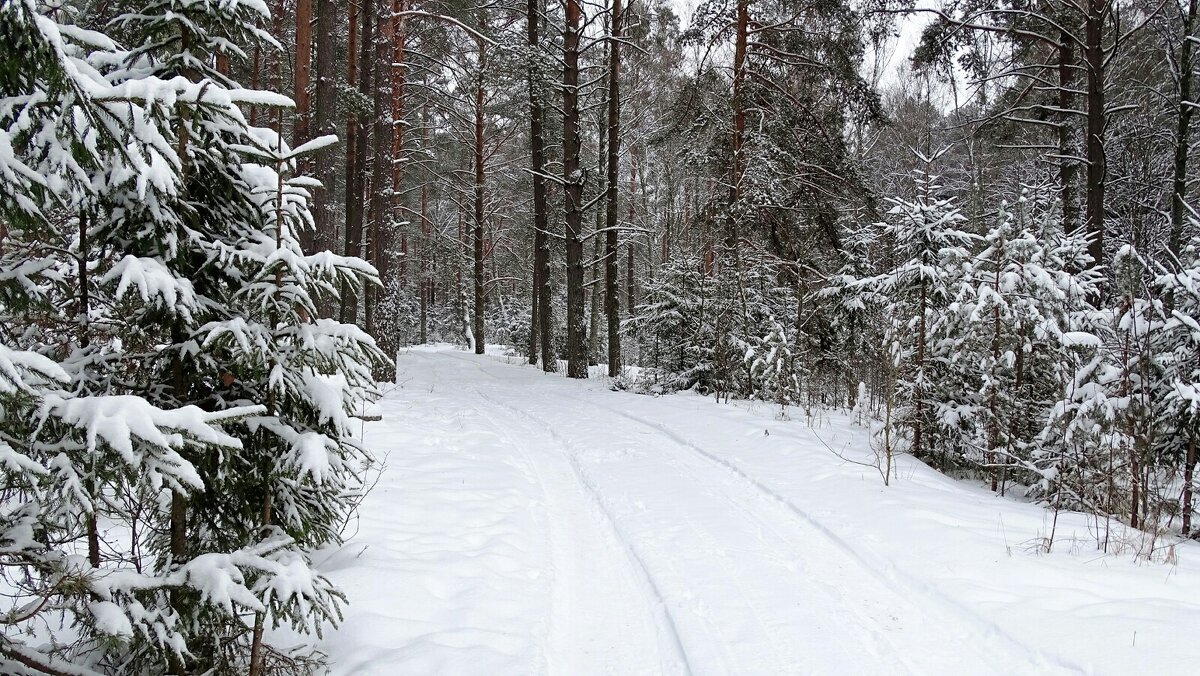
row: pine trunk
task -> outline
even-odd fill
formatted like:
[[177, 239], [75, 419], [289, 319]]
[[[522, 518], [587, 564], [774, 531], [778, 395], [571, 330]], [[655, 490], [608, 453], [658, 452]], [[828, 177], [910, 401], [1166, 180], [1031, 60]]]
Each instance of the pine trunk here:
[[539, 47], [540, 36], [539, 23], [540, 8], [538, 0], [527, 0], [527, 40], [530, 50], [530, 61], [528, 69], [530, 109], [530, 139], [533, 180], [534, 274], [536, 312], [536, 329], [544, 372], [553, 372], [557, 371], [557, 361], [554, 353], [551, 329], [550, 253], [549, 249], [547, 192], [545, 177], [544, 133], [543, 129], [544, 117], [541, 88], [536, 64], [541, 53]]
[[620, 44], [624, 14], [621, 0], [612, 0], [612, 18], [609, 45], [609, 59], [607, 117], [607, 164], [604, 267], [605, 271], [605, 310], [607, 322], [607, 372], [610, 377], [619, 376], [622, 369], [620, 335], [620, 303], [618, 261], [619, 236], [618, 221], [620, 126]]
[[1074, 102], [1074, 84], [1076, 64], [1073, 47], [1073, 38], [1064, 28], [1060, 33], [1060, 40], [1058, 48], [1058, 154], [1058, 178], [1062, 208], [1062, 227], [1065, 234], [1072, 234], [1078, 227], [1078, 209], [1075, 196], [1076, 152], [1073, 142], [1073, 131], [1076, 116], [1072, 113]]
[[729, 179], [728, 218], [726, 238], [726, 245], [731, 249], [735, 248], [739, 237], [735, 209], [740, 196], [740, 185], [742, 178], [744, 160], [742, 151], [745, 133], [746, 119], [744, 87], [746, 76], [746, 62], [749, 33], [749, 0], [736, 0], [735, 38], [732, 91], [733, 127], [731, 142], [731, 161]]
[[484, 112], [485, 94], [483, 76], [486, 56], [485, 43], [480, 39], [477, 44], [479, 58], [474, 97], [475, 108], [474, 113], [474, 227], [473, 250], [474, 291], [473, 330], [475, 341], [475, 354], [483, 354], [485, 350], [485, 332], [484, 317], [486, 297], [484, 258], [484, 199], [485, 195]]
[[1197, 460], [1196, 446], [1194, 437], [1189, 436], [1183, 474], [1184, 482], [1182, 501], [1182, 534], [1185, 538], [1191, 536], [1193, 504], [1193, 492], [1194, 470]]
[[1199, 2], [1195, 0], [1189, 0], [1183, 27], [1183, 38], [1180, 45], [1179, 66], [1179, 96], [1174, 154], [1172, 188], [1170, 211], [1171, 228], [1168, 246], [1171, 253], [1177, 256], [1182, 250], [1185, 219], [1185, 196], [1188, 190], [1188, 163], [1190, 148], [1190, 123], [1195, 110], [1193, 87], [1193, 58], [1194, 43], [1193, 36], [1196, 26]]
[[1105, 79], [1106, 53], [1103, 46], [1103, 31], [1110, 7], [1111, 0], [1087, 0], [1085, 54], [1087, 76], [1087, 174], [1086, 225], [1089, 242], [1088, 250], [1093, 259], [1093, 266], [1104, 265], [1104, 249], [1106, 162], [1104, 145], [1107, 119], [1105, 108]]
[[[626, 248], [626, 310], [631, 316], [635, 308], [635, 256], [634, 237], [631, 231], [627, 239]], [[637, 147], [633, 146], [630, 153], [630, 170], [628, 187], [629, 191], [627, 216], [629, 227], [632, 228], [635, 220], [636, 214], [635, 208], [638, 182], [638, 170]]]
[[[429, 173], [425, 170], [420, 191], [420, 207], [421, 239], [419, 245], [421, 262], [419, 292], [420, 296], [420, 344], [428, 343], [428, 306], [430, 302], [433, 285], [433, 280], [430, 259], [430, 241], [431, 231], [428, 204]], [[428, 103], [422, 108], [423, 144], [428, 152], [429, 146], [429, 131], [430, 127], [428, 109]]]
[[[346, 223], [344, 235], [344, 252], [346, 256], [365, 257], [362, 248], [363, 224], [364, 217], [363, 201], [366, 178], [366, 165], [368, 142], [368, 112], [363, 111], [347, 121], [346, 180], [345, 199]], [[374, 19], [374, 1], [363, 0], [359, 12], [360, 3], [354, 2], [348, 3], [350, 23], [347, 78], [349, 86], [357, 86], [359, 94], [365, 99], [372, 90], [372, 72], [370, 54], [370, 47], [373, 41]], [[347, 323], [357, 323], [359, 298], [352, 286], [343, 283], [340, 321]], [[361, 18], [361, 39], [357, 46], [359, 53], [355, 53], [357, 33], [352, 26]]]
[[[391, 14], [389, 0], [381, 0], [376, 18], [376, 34], [374, 42], [376, 72], [373, 103], [374, 117], [372, 176], [370, 195], [370, 212], [367, 247], [370, 262], [376, 267], [384, 287], [367, 293], [366, 316], [366, 329], [375, 339], [390, 361], [394, 360], [395, 354], [390, 336], [379, 330], [379, 303], [388, 293], [389, 274], [387, 268], [387, 234], [392, 196], [392, 108], [391, 90], [393, 71], [391, 67], [394, 49], [395, 23]], [[388, 369], [385, 365], [375, 376], [382, 381], [389, 380]]]
[[[292, 146], [297, 147], [311, 139], [310, 124], [310, 103], [309, 90], [311, 74], [312, 42], [312, 0], [295, 0], [295, 51], [293, 99], [295, 103]], [[302, 250], [306, 253], [311, 253], [315, 245], [314, 231], [305, 228], [298, 235]], [[300, 159], [302, 167], [307, 165], [307, 160]]]
[[[334, 250], [337, 237], [332, 205], [336, 172], [332, 147], [326, 147], [313, 155], [315, 175], [322, 185], [314, 191], [312, 210], [314, 217], [313, 252]], [[317, 136], [336, 134], [336, 116], [337, 112], [335, 83], [336, 41], [331, 39], [321, 39], [316, 46], [316, 77], [313, 125]], [[338, 3], [334, 0], [316, 0], [317, 20], [318, 35], [333, 36], [337, 29]], [[323, 300], [319, 309], [321, 317], [330, 317], [334, 311], [329, 300]]]
[[565, 210], [565, 242], [567, 273], [567, 326], [568, 378], [588, 378], [588, 359], [586, 339], [586, 319], [584, 311], [583, 247], [582, 234], [583, 178], [580, 162], [580, 128], [578, 94], [581, 5], [580, 0], [566, 0], [564, 43], [563, 94], [563, 171]]

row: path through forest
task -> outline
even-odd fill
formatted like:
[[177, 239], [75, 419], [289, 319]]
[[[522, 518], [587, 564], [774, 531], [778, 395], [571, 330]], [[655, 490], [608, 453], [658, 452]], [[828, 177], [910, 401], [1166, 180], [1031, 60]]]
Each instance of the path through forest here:
[[338, 674], [886, 674], [1113, 673], [1155, 664], [1163, 674], [1185, 666], [1186, 633], [1200, 610], [1199, 548], [1189, 545], [1175, 566], [1136, 564], [1128, 556], [1097, 559], [1081, 518], [1060, 520], [1061, 553], [1032, 553], [1046, 525], [1043, 509], [995, 497], [906, 461], [895, 485], [885, 488], [874, 469], [846, 461], [870, 458], [865, 434], [841, 417], [791, 413], [792, 421], [777, 420], [770, 407], [725, 406], [691, 393], [659, 398], [607, 391], [600, 382], [579, 383], [501, 359], [442, 348], [413, 350], [401, 357], [399, 383], [381, 403], [382, 422], [365, 424], [365, 442], [386, 463], [348, 545], [330, 555], [323, 568], [349, 593], [347, 621], [322, 643]]

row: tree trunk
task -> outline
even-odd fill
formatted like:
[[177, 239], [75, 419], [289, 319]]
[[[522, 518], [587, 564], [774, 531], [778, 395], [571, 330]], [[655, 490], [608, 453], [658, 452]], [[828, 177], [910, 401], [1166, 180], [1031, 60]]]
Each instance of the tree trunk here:
[[[265, 655], [263, 651], [263, 638], [265, 631], [265, 612], [256, 612], [252, 633], [252, 639], [249, 671], [249, 676], [265, 676]], [[264, 499], [261, 509], [261, 519], [264, 530], [272, 524], [272, 496], [268, 490]]]
[[[272, 22], [272, 36], [282, 44], [288, 43], [284, 36], [284, 21], [285, 13], [283, 0], [276, 0], [271, 14]], [[274, 51], [271, 61], [272, 67], [272, 91], [284, 92], [283, 65], [283, 55], [278, 51]], [[283, 107], [273, 107], [272, 121], [273, 130], [283, 136]]]
[[[369, 259], [379, 273], [384, 288], [367, 293], [366, 316], [366, 329], [375, 339], [386, 355], [389, 363], [396, 357], [390, 332], [379, 330], [379, 301], [389, 293], [390, 278], [387, 251], [388, 224], [392, 201], [392, 135], [393, 117], [391, 93], [395, 35], [395, 24], [388, 0], [379, 3], [376, 19], [375, 54], [374, 119], [372, 177], [370, 195], [368, 241]], [[376, 374], [377, 379], [383, 381], [390, 380], [388, 365], [383, 365]]]
[[1182, 501], [1182, 534], [1185, 538], [1191, 536], [1193, 502], [1193, 490], [1194, 470], [1197, 460], [1195, 438], [1189, 435], [1183, 475], [1184, 483]]
[[[425, 169], [420, 191], [420, 207], [421, 239], [419, 245], [421, 262], [419, 291], [420, 297], [420, 344], [428, 343], [428, 308], [431, 298], [433, 281], [430, 260], [430, 242], [431, 230], [428, 212], [428, 198], [429, 172]], [[422, 110], [422, 139], [426, 152], [429, 152], [429, 111], [427, 103]]]
[[726, 245], [731, 249], [735, 248], [739, 237], [735, 209], [739, 199], [744, 160], [742, 151], [745, 133], [746, 119], [744, 92], [745, 69], [749, 29], [749, 0], [736, 0], [735, 41], [732, 90], [733, 124], [731, 143], [731, 159], [728, 207], [729, 211], [728, 228], [726, 235]]
[[[310, 128], [310, 105], [309, 88], [311, 76], [312, 41], [312, 0], [295, 0], [295, 43], [294, 86], [293, 97], [295, 104], [293, 134], [293, 147], [297, 147], [311, 139]], [[298, 233], [302, 250], [306, 253], [311, 253], [314, 248], [314, 232], [306, 228]], [[307, 166], [307, 162], [301, 158], [300, 165], [302, 171]]]
[[607, 372], [610, 377], [620, 376], [622, 370], [620, 336], [620, 296], [618, 286], [618, 250], [619, 242], [618, 219], [620, 129], [620, 44], [624, 14], [621, 0], [612, 0], [612, 16], [609, 46], [609, 57], [607, 121], [607, 165], [604, 269], [605, 273], [605, 310], [607, 321]]
[[1075, 119], [1073, 112], [1075, 64], [1072, 36], [1064, 29], [1060, 31], [1060, 40], [1058, 48], [1058, 74], [1059, 78], [1058, 93], [1058, 153], [1058, 178], [1062, 208], [1062, 226], [1064, 234], [1072, 234], [1079, 227], [1078, 212], [1075, 195], [1076, 153], [1073, 142]]
[[535, 253], [535, 260], [531, 274], [531, 313], [527, 346], [527, 363], [530, 365], [537, 365], [538, 361], [539, 344], [538, 335], [538, 306], [539, 302], [538, 297], [539, 286], [538, 277], [538, 272]]
[[[256, 91], [260, 90], [262, 63], [262, 48], [256, 41], [253, 51], [250, 78], [250, 89]], [[258, 107], [254, 105], [250, 105], [248, 115], [248, 122], [250, 127], [256, 127], [258, 119]]]
[[[188, 498], [181, 492], [172, 490], [169, 511], [169, 539], [170, 567], [176, 569], [184, 564], [188, 558], [187, 536]], [[178, 403], [188, 401], [189, 385], [187, 374], [181, 354], [176, 354], [171, 357], [172, 383], [172, 393]], [[168, 674], [185, 674], [185, 663], [171, 651], [168, 657]], [[172, 342], [177, 345], [183, 341], [184, 331], [177, 325], [172, 328]], [[179, 589], [175, 589], [170, 592], [170, 603], [172, 607], [179, 608], [181, 602]]]
[[1187, 13], [1184, 19], [1183, 38], [1180, 45], [1179, 68], [1179, 97], [1174, 155], [1172, 190], [1170, 210], [1171, 227], [1168, 245], [1171, 253], [1176, 256], [1181, 252], [1185, 218], [1185, 198], [1187, 191], [1188, 158], [1190, 149], [1190, 123], [1195, 110], [1193, 88], [1193, 35], [1195, 31], [1199, 0], [1189, 0]]
[[[364, 111], [347, 121], [347, 139], [345, 193], [346, 225], [344, 235], [345, 256], [363, 257], [362, 245], [363, 225], [363, 200], [366, 177], [366, 164], [368, 137], [368, 113]], [[370, 47], [373, 41], [374, 19], [374, 0], [363, 0], [361, 15], [361, 40], [358, 46], [359, 54], [355, 53], [357, 35], [354, 26], [360, 15], [358, 2], [348, 2], [349, 38], [347, 79], [350, 86], [357, 85], [359, 94], [366, 99], [372, 89], [372, 68], [370, 56]], [[354, 288], [343, 282], [340, 322], [357, 323], [359, 300]], [[361, 78], [358, 68], [360, 62], [362, 66]]]
[[527, 0], [527, 40], [530, 50], [528, 70], [530, 117], [530, 137], [533, 189], [534, 265], [536, 331], [540, 344], [540, 350], [544, 372], [554, 372], [558, 369], [553, 347], [553, 337], [551, 331], [550, 254], [549, 248], [547, 192], [545, 178], [544, 134], [543, 130], [544, 116], [541, 87], [536, 65], [540, 55], [539, 42], [540, 38], [539, 21], [540, 8], [538, 0]]
[[[76, 313], [79, 326], [79, 349], [86, 351], [90, 344], [89, 320], [90, 316], [90, 300], [88, 259], [89, 255], [88, 232], [88, 215], [81, 210], [78, 222], [78, 254], [76, 260], [79, 292]], [[99, 568], [101, 561], [100, 546], [96, 510], [98, 502], [96, 492], [98, 487], [90, 481], [87, 489], [93, 505], [86, 518], [87, 547], [89, 564], [94, 568]]]
[[[392, 59], [390, 72], [391, 80], [391, 134], [390, 181], [391, 189], [389, 203], [388, 231], [384, 236], [388, 247], [379, 252], [388, 274], [385, 280], [385, 291], [389, 294], [396, 294], [405, 282], [407, 243], [404, 233], [395, 231], [404, 219], [401, 214], [401, 201], [403, 174], [404, 123], [406, 100], [406, 75], [407, 17], [400, 13], [406, 8], [404, 0], [393, 0], [393, 26]], [[394, 256], [391, 250], [397, 233], [400, 235], [400, 251]], [[395, 318], [388, 324], [395, 327]]]
[[[926, 283], [922, 279], [918, 302], [917, 347], [915, 357], [915, 365], [922, 383], [925, 376], [924, 372], [927, 328], [926, 324], [927, 292]], [[924, 394], [923, 387], [919, 387], [914, 394], [914, 404], [915, 414], [913, 424], [913, 456], [919, 459], [924, 457], [923, 449], [924, 415]], [[923, 260], [922, 265], [927, 266], [927, 262]]]
[[[313, 234], [313, 252], [335, 249], [336, 235], [332, 205], [336, 170], [331, 147], [327, 147], [314, 154], [315, 173], [322, 186], [314, 190], [313, 209], [315, 230]], [[336, 40], [323, 39], [318, 41], [316, 48], [316, 96], [313, 125], [318, 136], [336, 134], [336, 92], [335, 88]], [[316, 0], [318, 35], [333, 36], [337, 30], [338, 3], [334, 0]], [[324, 317], [332, 316], [333, 309], [329, 299], [321, 302], [320, 315]]]
[[486, 55], [485, 44], [481, 38], [477, 43], [479, 59], [474, 99], [475, 103], [474, 130], [474, 237], [473, 245], [474, 287], [473, 330], [475, 341], [475, 354], [483, 354], [485, 350], [485, 336], [484, 315], [486, 299], [486, 291], [484, 274], [484, 196], [485, 192], [484, 139], [484, 103], [485, 95], [483, 77]]
[[1104, 144], [1107, 118], [1105, 108], [1105, 61], [1106, 55], [1103, 45], [1103, 30], [1110, 8], [1110, 0], [1088, 0], [1086, 20], [1085, 58], [1088, 76], [1087, 81], [1087, 177], [1086, 226], [1089, 239], [1089, 251], [1096, 267], [1104, 264], [1105, 192], [1106, 182], [1106, 161]]
[[585, 329], [583, 270], [582, 210], [583, 177], [580, 165], [580, 129], [578, 95], [581, 0], [566, 0], [564, 43], [563, 92], [563, 169], [565, 212], [565, 242], [567, 273], [567, 328], [568, 378], [588, 378], [588, 360]]
[[[995, 467], [999, 435], [1000, 413], [997, 392], [997, 366], [1001, 357], [1000, 333], [1002, 326], [999, 305], [992, 305], [992, 332], [991, 349], [990, 382], [988, 398], [989, 416], [987, 431], [987, 450], [986, 457], [987, 471], [990, 476], [990, 486], [993, 493], [998, 491], [998, 479]], [[1001, 271], [1003, 267], [1004, 245], [1002, 241], [996, 251], [997, 255], [996, 267], [993, 283], [993, 289], [1001, 289]]]
[[[626, 305], [627, 311], [631, 316], [635, 308], [635, 256], [634, 237], [631, 231], [626, 244]], [[638, 182], [638, 170], [637, 149], [635, 145], [630, 151], [630, 163], [628, 209], [627, 217], [630, 228], [633, 227], [636, 214], [635, 208]]]

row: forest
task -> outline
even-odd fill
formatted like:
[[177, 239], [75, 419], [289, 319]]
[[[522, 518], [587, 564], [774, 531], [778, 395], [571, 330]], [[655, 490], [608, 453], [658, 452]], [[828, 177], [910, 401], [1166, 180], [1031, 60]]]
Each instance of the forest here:
[[0, 0], [0, 672], [26, 674], [303, 674], [329, 667], [321, 652], [296, 648], [341, 621], [349, 599], [318, 563], [344, 542], [383, 458], [362, 436], [364, 412], [405, 379], [396, 357], [418, 345], [451, 343], [480, 356], [502, 345], [530, 369], [656, 400], [680, 393], [757, 406], [781, 422], [847, 414], [865, 431], [866, 463], [886, 487], [909, 458], [1001, 497], [1091, 518], [1094, 549], [1162, 562], [1200, 532], [1196, 501], [1200, 403], [1200, 170], [1193, 116], [1200, 107], [1200, 0], [703, 0], [690, 4], [660, 0]]

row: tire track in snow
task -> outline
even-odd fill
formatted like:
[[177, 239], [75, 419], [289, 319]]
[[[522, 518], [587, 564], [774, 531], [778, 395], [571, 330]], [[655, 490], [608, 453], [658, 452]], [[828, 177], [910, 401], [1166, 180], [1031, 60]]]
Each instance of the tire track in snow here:
[[[838, 549], [861, 568], [884, 584], [899, 583], [914, 595], [934, 598], [946, 610], [969, 622], [982, 632], [983, 638], [994, 637], [1020, 652], [1032, 667], [1043, 670], [1047, 667], [1085, 675], [1089, 670], [1055, 656], [1048, 655], [1023, 643], [995, 624], [986, 620], [964, 605], [950, 598], [934, 587], [923, 583], [891, 564], [881, 567], [869, 560], [846, 541], [794, 503], [747, 473], [738, 466], [695, 444], [660, 423], [644, 419], [607, 405], [568, 395], [572, 399], [582, 404], [601, 409], [656, 431], [699, 457], [735, 476], [745, 484], [755, 489], [764, 497], [782, 507], [795, 518], [819, 532], [827, 542]], [[1010, 653], [999, 653], [1004, 657]]]
[[[770, 648], [775, 657], [774, 673], [787, 673], [802, 658], [794, 654], [784, 657], [781, 652], [782, 646], [790, 644], [786, 637], [781, 639], [765, 620], [761, 609], [749, 599], [753, 598], [743, 572], [731, 562], [718, 541], [698, 526], [695, 521], [685, 513], [680, 517], [697, 540], [703, 543], [709, 552], [721, 552], [719, 562], [727, 577], [741, 592], [739, 597], [751, 613], [763, 636], [770, 637]], [[905, 657], [905, 653], [887, 639], [888, 634], [878, 623], [876, 619], [860, 611], [855, 604], [841, 603], [841, 607], [847, 609], [857, 619], [860, 630], [871, 626], [870, 635], [893, 647], [888, 655], [881, 655], [872, 643], [862, 646], [881, 661], [891, 659], [899, 661], [907, 673], [916, 673]], [[727, 491], [711, 494], [714, 499], [719, 498], [732, 511], [740, 513], [757, 524], [760, 530], [770, 530], [775, 536], [773, 548], [779, 548], [780, 543], [800, 543], [780, 532], [763, 513], [754, 513], [743, 501], [735, 500]], [[526, 411], [498, 402], [476, 390], [479, 396], [538, 424], [566, 447], [579, 448], [578, 444], [560, 435], [550, 421], [533, 415]], [[708, 635], [723, 650], [727, 673], [737, 672], [737, 660], [729, 650], [726, 642], [719, 640], [722, 632], [709, 621]], [[456, 360], [473, 366], [491, 379], [510, 386], [520, 386], [516, 379], [505, 379], [485, 368], [484, 363], [472, 357], [453, 355]], [[688, 476], [696, 486], [708, 485], [715, 486], [711, 477], [703, 478], [685, 464], [676, 459], [667, 462], [673, 470]], [[621, 541], [638, 560], [665, 607], [665, 599], [644, 559], [634, 551], [627, 534], [622, 534]], [[572, 453], [571, 459], [598, 501], [603, 502], [595, 483], [582, 468]], [[619, 530], [615, 516], [606, 507], [611, 524]], [[593, 405], [575, 397], [567, 398], [588, 406]], [[768, 547], [767, 541], [759, 537], [759, 545]], [[664, 563], [670, 567], [672, 562], [669, 556]], [[658, 430], [653, 430], [661, 436], [667, 436]]]
[[[525, 449], [526, 444], [522, 443], [499, 421], [484, 409], [477, 406], [469, 407], [491, 423], [509, 445], [519, 450], [542, 489], [548, 522], [561, 518], [552, 507], [552, 503], [556, 501], [547, 489], [548, 485], [537, 463]], [[555, 545], [555, 529], [551, 523], [549, 536], [554, 568], [555, 599], [551, 602], [564, 603], [561, 597], [570, 595], [566, 588], [569, 582], [558, 568], [568, 568], [559, 558], [565, 557], [564, 546], [561, 542]], [[596, 522], [605, 527], [612, 539], [619, 542], [621, 538], [610, 520], [593, 498], [586, 491], [581, 491], [583, 498], [599, 518]], [[549, 674], [574, 672], [556, 671], [551, 655], [543, 650]], [[495, 401], [474, 387], [470, 387], [471, 392], [480, 399], [496, 407]], [[642, 602], [649, 619], [655, 614], [655, 606]], [[639, 562], [632, 560], [626, 554], [625, 559], [631, 570], [636, 571]], [[571, 466], [568, 458], [568, 468], [577, 484], [582, 484], [575, 469]], [[558, 622], [554, 624], [547, 636], [548, 640], [554, 631], [564, 631]], [[678, 649], [678, 640], [676, 636], [673, 648]], [[630, 580], [636, 585], [637, 580]]]
[[[1036, 673], [1055, 672], [1088, 673], [1087, 669], [1032, 648], [931, 585], [924, 583], [890, 564], [869, 559], [822, 523], [796, 504], [731, 462], [701, 447], [660, 423], [637, 416], [597, 401], [599, 397], [585, 398], [559, 389], [552, 396], [570, 399], [585, 408], [600, 409], [656, 432], [693, 456], [701, 459], [735, 479], [768, 503], [776, 505], [790, 518], [814, 531], [832, 548], [887, 589], [894, 590], [894, 585], [900, 585], [911, 597], [931, 599], [940, 609], [940, 613], [934, 611], [934, 616], [949, 614], [975, 628], [976, 632], [971, 638], [984, 641], [993, 657], [992, 664], [1007, 664], [1016, 657]], [[490, 379], [509, 386], [522, 387], [529, 385], [516, 378], [505, 378], [492, 371], [514, 366], [495, 360], [485, 361], [474, 356], [445, 353], [463, 364], [470, 364]], [[564, 443], [574, 445], [555, 431], [548, 421], [534, 417], [526, 411], [496, 402], [500, 406], [545, 426], [550, 433]], [[903, 647], [893, 644], [895, 657], [904, 655]], [[886, 640], [887, 632], [875, 632]], [[514, 373], [525, 374], [518, 366]], [[874, 618], [864, 618], [874, 624]], [[642, 561], [643, 570], [650, 574]]]
[[[505, 428], [496, 421], [494, 417], [481, 407], [468, 405], [469, 409], [489, 422], [494, 432], [498, 433], [506, 444], [519, 453], [525, 467], [520, 469], [526, 478], [537, 485], [541, 496], [543, 506], [548, 505], [549, 499], [546, 483], [538, 470], [538, 466], [529, 455], [523, 444], [518, 443]], [[550, 674], [554, 673], [551, 667], [551, 660], [545, 644], [540, 642], [537, 647], [542, 661], [546, 668], [546, 673]], [[553, 517], [549, 509], [544, 509], [548, 523]], [[548, 543], [548, 546], [553, 547], [553, 543]], [[553, 531], [549, 527], [547, 531]]]
[[[650, 573], [645, 561], [639, 556], [617, 524], [615, 517], [608, 506], [601, 497], [594, 483], [582, 468], [575, 454], [569, 450], [573, 445], [545, 422], [522, 410], [496, 400], [476, 389], [475, 394], [498, 408], [510, 411], [544, 428], [551, 437], [563, 447], [565, 456], [573, 474], [593, 505], [598, 509], [631, 563], [640, 574], [639, 576], [653, 599], [653, 605], [662, 613], [662, 621], [659, 626], [667, 631], [667, 640], [679, 659], [683, 674], [689, 675], [693, 673], [692, 664], [681, 640], [675, 620], [661, 591]], [[498, 380], [504, 380], [494, 376]]]
[[[772, 649], [775, 653], [777, 666], [773, 673], [788, 673], [788, 668], [795, 668], [795, 658], [786, 659], [779, 652], [780, 647], [785, 641], [779, 639], [764, 620], [762, 612], [757, 605], [749, 601], [750, 596], [744, 575], [722, 554], [721, 565], [729, 579], [734, 580], [743, 600], [752, 613], [764, 636], [771, 636]], [[863, 612], [854, 603], [845, 603], [841, 605], [860, 621], [859, 628], [869, 629], [871, 636], [888, 644], [892, 648], [888, 655], [883, 655], [870, 643], [863, 648], [882, 661], [888, 659], [898, 660], [905, 673], [920, 673], [919, 669], [908, 661], [904, 647], [897, 645], [888, 638], [888, 632], [880, 626], [877, 619]], [[723, 493], [719, 496], [728, 507], [754, 521], [762, 529], [770, 530], [778, 543], [796, 542], [795, 538], [786, 536], [763, 515], [754, 513], [745, 503], [734, 499], [729, 494]], [[500, 406], [540, 424], [565, 445], [578, 448], [577, 444], [556, 433], [551, 422], [516, 408], [496, 402]], [[697, 527], [695, 521], [684, 513], [683, 518], [696, 539], [706, 544], [713, 552], [724, 551], [714, 538]], [[712, 481], [700, 476], [679, 461], [669, 461], [670, 467], [691, 478], [697, 487]], [[726, 673], [737, 673], [736, 661], [726, 649]], [[572, 397], [567, 397], [582, 404], [608, 410], [606, 406], [601, 406]], [[642, 558], [638, 557], [648, 576], [652, 576]], [[627, 537], [622, 537], [623, 544], [632, 549]], [[678, 445], [682, 445], [667, 434], [662, 434]], [[589, 487], [598, 494], [593, 482], [589, 481]], [[495, 380], [506, 380], [489, 373]], [[610, 515], [610, 519], [615, 524], [615, 517]]]

